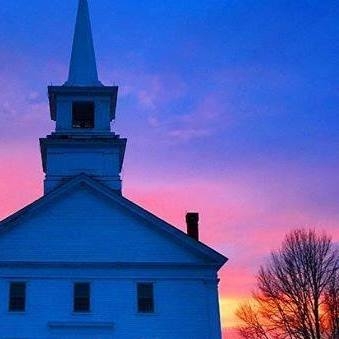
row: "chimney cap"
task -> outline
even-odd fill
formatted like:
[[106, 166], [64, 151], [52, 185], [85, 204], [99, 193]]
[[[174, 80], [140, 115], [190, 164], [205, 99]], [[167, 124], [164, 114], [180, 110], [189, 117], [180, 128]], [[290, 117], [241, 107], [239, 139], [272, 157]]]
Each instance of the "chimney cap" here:
[[187, 235], [190, 237], [198, 241], [199, 239], [199, 224], [198, 226], [199, 218], [199, 213], [195, 212], [188, 212], [190, 213], [186, 213]]
[[199, 213], [197, 212], [187, 212], [186, 215], [186, 222], [198, 222], [199, 220]]

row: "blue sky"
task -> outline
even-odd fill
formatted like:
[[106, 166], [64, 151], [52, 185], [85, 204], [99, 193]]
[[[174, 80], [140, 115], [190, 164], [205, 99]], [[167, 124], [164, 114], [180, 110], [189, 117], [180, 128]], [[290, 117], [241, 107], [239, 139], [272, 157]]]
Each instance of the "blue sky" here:
[[[318, 153], [325, 153], [330, 159], [333, 142], [338, 142], [336, 109], [338, 105], [337, 87], [338, 79], [337, 57], [339, 49], [338, 41], [339, 31], [337, 23], [339, 11], [334, 1], [185, 1], [179, 4], [171, 1], [99, 1], [91, 4], [94, 35], [100, 75], [108, 83], [118, 83], [123, 93], [126, 86], [144, 87], [145, 91], [156, 91], [149, 82], [156, 82], [153, 77], [159, 76], [162, 93], [155, 99], [150, 92], [149, 105], [138, 106], [137, 120], [146, 117], [155, 123], [159, 122], [161, 132], [182, 131], [191, 130], [192, 138], [213, 132], [214, 143], [224, 151], [251, 155], [258, 152], [298, 158], [318, 161]], [[12, 74], [16, 72], [16, 61], [21, 63], [20, 73], [16, 75], [44, 99], [46, 82], [63, 83], [66, 77], [73, 29], [76, 1], [33, 1], [29, 7], [25, 0], [1, 3], [1, 12], [0, 35], [4, 52], [1, 56], [2, 65]], [[213, 104], [211, 115], [222, 114], [223, 126], [206, 117], [204, 121], [196, 121], [193, 129], [179, 119], [194, 112], [208, 95]], [[133, 104], [133, 96], [128, 94], [119, 101], [121, 112], [117, 122], [123, 124], [124, 107]], [[138, 79], [125, 79], [125, 73]]]

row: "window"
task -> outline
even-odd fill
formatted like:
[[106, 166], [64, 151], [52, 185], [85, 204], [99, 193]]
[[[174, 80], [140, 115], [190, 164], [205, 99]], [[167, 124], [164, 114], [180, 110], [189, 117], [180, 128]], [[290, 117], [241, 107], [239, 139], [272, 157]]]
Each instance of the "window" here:
[[26, 298], [26, 283], [24, 282], [11, 282], [10, 284], [9, 297], [9, 311], [12, 312], [24, 312], [25, 310]]
[[154, 298], [153, 287], [153, 283], [138, 283], [137, 286], [138, 312], [141, 313], [153, 313], [154, 311]]
[[94, 128], [94, 103], [92, 102], [87, 102], [83, 101], [85, 102], [73, 102], [72, 111], [72, 127], [75, 128], [87, 129]]
[[88, 283], [75, 283], [74, 285], [73, 298], [73, 311], [76, 312], [90, 312], [90, 284]]

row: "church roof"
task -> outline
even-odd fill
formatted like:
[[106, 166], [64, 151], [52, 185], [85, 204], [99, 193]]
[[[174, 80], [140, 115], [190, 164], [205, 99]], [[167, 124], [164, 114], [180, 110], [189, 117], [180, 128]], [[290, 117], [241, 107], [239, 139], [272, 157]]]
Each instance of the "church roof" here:
[[92, 34], [91, 25], [87, 0], [79, 0], [75, 29], [74, 33], [72, 51], [68, 79], [64, 86], [100, 86], [102, 85], [98, 79], [95, 53]]
[[39, 212], [39, 210], [43, 210], [46, 205], [55, 199], [65, 196], [70, 192], [80, 185], [84, 185], [110, 200], [111, 200], [122, 209], [126, 210], [142, 220], [155, 232], [160, 232], [169, 239], [171, 239], [193, 253], [203, 257], [211, 264], [219, 269], [228, 259], [224, 256], [201, 242], [193, 239], [180, 230], [161, 219], [124, 197], [120, 194], [110, 189], [96, 180], [84, 174], [80, 174], [34, 202], [0, 222], [0, 234], [9, 230], [16, 226], [17, 222], [25, 217], [29, 217], [34, 212]]

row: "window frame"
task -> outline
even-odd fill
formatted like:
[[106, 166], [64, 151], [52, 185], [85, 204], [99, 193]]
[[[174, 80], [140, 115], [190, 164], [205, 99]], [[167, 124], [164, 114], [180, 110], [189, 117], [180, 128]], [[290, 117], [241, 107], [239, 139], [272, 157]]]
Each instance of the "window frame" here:
[[[27, 308], [27, 283], [24, 281], [10, 281], [8, 287], [8, 312], [13, 313], [22, 313], [26, 312]], [[15, 286], [15, 285], [23, 287], [23, 292], [21, 295], [17, 295], [21, 293], [16, 293], [16, 295], [15, 295], [13, 290]], [[16, 299], [14, 298], [21, 300], [19, 299], [23, 299], [19, 302], [19, 305], [23, 305], [21, 307], [17, 305], [18, 301], [15, 302], [13, 299]]]
[[[155, 286], [154, 282], [145, 281], [143, 282], [137, 282], [136, 285], [137, 313], [147, 315], [147, 314], [151, 315], [155, 313], [155, 290], [154, 286]], [[151, 286], [151, 296], [142, 296], [141, 294], [141, 290], [140, 290], [142, 286]], [[144, 303], [143, 307], [142, 303]]]
[[[72, 308], [72, 312], [75, 314], [87, 314], [92, 312], [92, 300], [91, 296], [92, 288], [91, 283], [87, 281], [77, 281], [73, 283], [73, 289]], [[77, 285], [79, 288], [79, 285], [86, 285], [87, 288], [88, 286], [88, 290], [85, 296], [78, 295], [77, 297], [76, 292]], [[79, 299], [87, 299], [85, 303], [87, 305], [86, 309], [81, 307], [81, 305], [79, 308], [79, 304], [76, 303], [79, 302]], [[84, 300], [80, 301], [80, 306], [83, 301]]]

